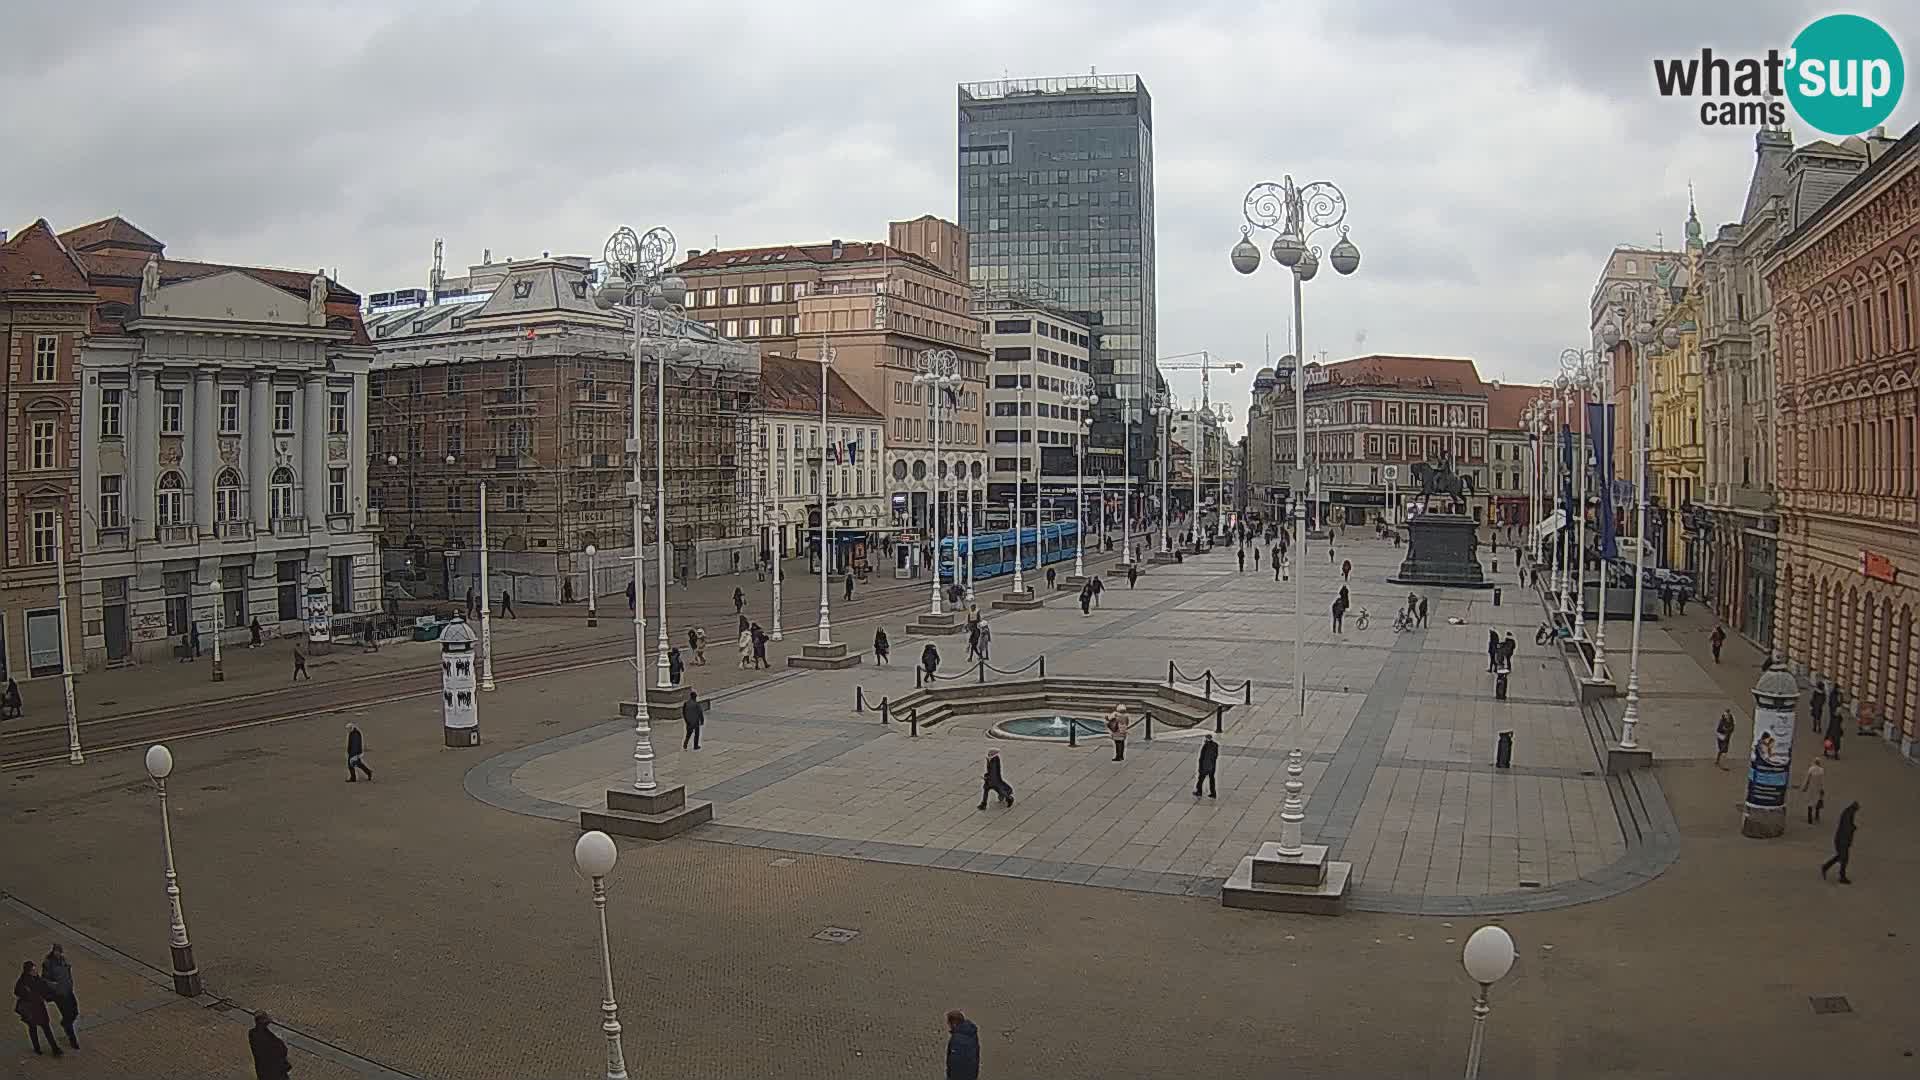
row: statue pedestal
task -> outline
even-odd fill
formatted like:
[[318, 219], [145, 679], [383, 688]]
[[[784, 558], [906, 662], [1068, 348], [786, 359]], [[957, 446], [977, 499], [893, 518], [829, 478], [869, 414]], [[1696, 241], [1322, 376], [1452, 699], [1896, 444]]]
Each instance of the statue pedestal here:
[[1405, 527], [1408, 541], [1407, 554], [1397, 575], [1388, 580], [1393, 584], [1419, 585], [1482, 589], [1493, 587], [1474, 555], [1478, 525], [1468, 516], [1456, 514], [1425, 513], [1410, 518]]

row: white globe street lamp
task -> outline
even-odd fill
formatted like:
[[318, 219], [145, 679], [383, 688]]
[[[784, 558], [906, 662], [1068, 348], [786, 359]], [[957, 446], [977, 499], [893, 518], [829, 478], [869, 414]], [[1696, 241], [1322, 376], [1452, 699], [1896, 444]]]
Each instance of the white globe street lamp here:
[[[924, 350], [920, 355], [920, 373], [913, 376], [913, 383], [926, 386], [932, 454], [929, 469], [930, 495], [929, 516], [932, 565], [929, 615], [936, 617], [942, 616], [940, 569], [940, 505], [941, 483], [944, 471], [939, 455], [940, 406], [942, 396], [956, 393], [961, 383], [956, 352], [948, 349]], [[1018, 566], [1016, 562], [1015, 591], [1020, 589]]]
[[1489, 1013], [1488, 994], [1490, 987], [1504, 977], [1511, 968], [1516, 957], [1514, 944], [1508, 932], [1499, 926], [1480, 927], [1468, 939], [1463, 949], [1463, 966], [1479, 987], [1473, 1007], [1474, 1025], [1464, 1080], [1477, 1080], [1483, 1044], [1486, 1018]]
[[[1065, 395], [1065, 403], [1077, 418], [1075, 450], [1076, 474], [1076, 543], [1074, 576], [1085, 579], [1084, 550], [1084, 536], [1086, 516], [1084, 512], [1083, 493], [1084, 476], [1083, 463], [1087, 435], [1091, 425], [1091, 407], [1099, 401], [1091, 379], [1083, 379]], [[1104, 521], [1104, 504], [1100, 510]]]
[[601, 955], [603, 960], [604, 994], [601, 1009], [603, 1016], [601, 1027], [607, 1040], [607, 1059], [606, 1080], [627, 1080], [628, 1075], [625, 1064], [611, 964], [610, 945], [605, 910], [607, 897], [605, 879], [617, 863], [617, 847], [606, 833], [597, 830], [583, 833], [576, 842], [574, 855], [577, 872], [591, 879], [593, 900], [599, 925]]
[[173, 966], [173, 983], [177, 994], [191, 998], [201, 994], [201, 978], [195, 962], [185, 922], [172, 845], [166, 783], [175, 763], [166, 745], [154, 744], [145, 754], [145, 767], [157, 790], [163, 829], [165, 892], [168, 900], [170, 949]]
[[587, 626], [597, 628], [597, 581], [595, 563], [597, 549], [595, 545], [587, 544], [584, 551], [587, 561]]

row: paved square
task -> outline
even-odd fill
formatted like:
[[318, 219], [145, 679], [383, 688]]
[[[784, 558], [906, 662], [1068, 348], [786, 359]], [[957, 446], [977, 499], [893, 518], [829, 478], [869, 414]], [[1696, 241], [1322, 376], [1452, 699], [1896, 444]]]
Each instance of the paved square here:
[[[1170, 659], [1184, 672], [1253, 681], [1252, 702], [1227, 711], [1218, 800], [1191, 796], [1199, 731], [1159, 730], [1151, 743], [1134, 733], [1125, 763], [1112, 762], [1106, 739], [1086, 739], [1078, 748], [989, 738], [996, 717], [962, 717], [922, 729], [920, 737], [852, 708], [858, 686], [870, 702], [909, 691], [922, 638], [895, 637], [895, 667], [797, 674], [720, 694], [711, 706], [703, 750], [682, 750], [679, 724], [655, 727], [660, 776], [716, 803], [716, 821], [693, 835], [721, 842], [1159, 892], [1212, 895], [1240, 859], [1279, 834], [1286, 751], [1297, 744], [1307, 752], [1308, 836], [1355, 865], [1355, 906], [1442, 912], [1537, 907], [1559, 894], [1590, 899], [1595, 877], [1628, 857], [1628, 842], [1607, 791], [1595, 744], [1556, 656], [1532, 645], [1531, 602], [1496, 608], [1489, 591], [1429, 590], [1430, 629], [1400, 634], [1390, 624], [1408, 589], [1386, 583], [1402, 550], [1373, 540], [1337, 542], [1338, 558], [1354, 560], [1353, 609], [1338, 636], [1323, 611], [1341, 583], [1316, 542], [1306, 558], [1306, 725], [1295, 723], [1291, 583], [1238, 569], [1230, 549], [1150, 571], [1132, 590], [1117, 576], [1098, 609], [1083, 617], [1069, 593], [1039, 611], [993, 615], [993, 662], [1011, 669], [1044, 654], [1050, 675], [1165, 679]], [[527, 748], [483, 766], [470, 789], [493, 802], [559, 819], [602, 804], [606, 788], [631, 783], [632, 732], [613, 722]], [[1484, 658], [1489, 627], [1522, 639], [1507, 701], [1496, 701]], [[999, 749], [1017, 804], [975, 809], [987, 749]], [[935, 638], [947, 673], [965, 663], [963, 640]], [[1493, 768], [1498, 735], [1515, 733], [1514, 767]], [[1357, 628], [1359, 610], [1370, 609], [1370, 626]]]

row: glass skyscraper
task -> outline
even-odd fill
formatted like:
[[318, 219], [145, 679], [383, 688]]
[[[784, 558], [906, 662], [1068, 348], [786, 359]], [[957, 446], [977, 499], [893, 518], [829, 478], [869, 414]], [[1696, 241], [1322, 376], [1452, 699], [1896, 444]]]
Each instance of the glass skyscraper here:
[[1155, 357], [1155, 251], [1151, 96], [1137, 75], [1093, 75], [968, 83], [958, 87], [958, 217], [970, 237], [969, 260], [971, 283], [989, 295], [1025, 296], [1087, 317], [1093, 334], [1092, 371], [1098, 395], [1086, 464], [1088, 471], [1121, 475], [1123, 423], [1132, 421], [1132, 475], [1145, 479], [1157, 449], [1151, 417], [1143, 414], [1161, 392]]

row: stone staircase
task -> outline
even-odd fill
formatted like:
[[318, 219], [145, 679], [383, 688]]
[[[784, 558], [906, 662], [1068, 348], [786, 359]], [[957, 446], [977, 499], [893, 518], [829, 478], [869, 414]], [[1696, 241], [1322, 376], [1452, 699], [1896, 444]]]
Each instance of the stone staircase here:
[[1327, 915], [1342, 915], [1352, 868], [1349, 862], [1329, 860], [1326, 845], [1303, 845], [1301, 855], [1287, 856], [1280, 853], [1280, 844], [1269, 842], [1241, 861], [1222, 887], [1222, 902], [1225, 907], [1260, 910]]

